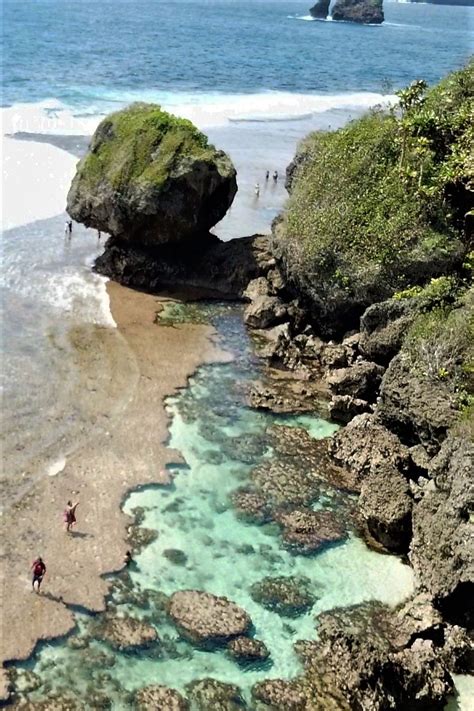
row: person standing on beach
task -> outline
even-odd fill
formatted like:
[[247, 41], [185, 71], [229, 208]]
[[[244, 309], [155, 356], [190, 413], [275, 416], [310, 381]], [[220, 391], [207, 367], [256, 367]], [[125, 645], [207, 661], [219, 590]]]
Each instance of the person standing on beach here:
[[[35, 592], [40, 593], [40, 587], [43, 579], [46, 572], [46, 566], [40, 555], [38, 557], [33, 563], [31, 567], [33, 572], [32, 585], [32, 591], [37, 591]], [[35, 584], [36, 583], [37, 587], [35, 590]]]
[[278, 180], [278, 172], [276, 169], [273, 174], [273, 181], [276, 183]]
[[65, 529], [68, 534], [71, 530], [71, 527], [76, 523], [76, 519], [75, 512], [79, 502], [72, 503], [74, 502], [68, 500], [66, 508], [64, 511], [63, 518], [65, 525]]

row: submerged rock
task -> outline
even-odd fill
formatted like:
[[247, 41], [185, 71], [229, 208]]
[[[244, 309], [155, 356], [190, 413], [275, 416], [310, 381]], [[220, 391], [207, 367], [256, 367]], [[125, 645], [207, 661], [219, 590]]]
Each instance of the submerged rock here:
[[303, 554], [309, 554], [314, 553], [328, 544], [344, 540], [348, 536], [345, 527], [331, 511], [314, 511], [310, 509], [299, 508], [294, 510], [278, 512], [274, 517], [283, 528], [283, 541], [286, 547], [292, 552]]
[[227, 649], [231, 657], [242, 663], [262, 661], [266, 660], [270, 654], [266, 646], [262, 641], [244, 636], [233, 638], [227, 645]]
[[253, 600], [266, 608], [283, 616], [294, 618], [306, 613], [315, 604], [315, 597], [311, 594], [310, 589], [311, 584], [309, 578], [297, 577], [267, 577], [262, 580], [252, 585], [250, 590], [250, 594]]
[[119, 617], [109, 613], [101, 615], [97, 623], [93, 625], [92, 631], [94, 636], [106, 642], [112, 647], [121, 651], [130, 651], [142, 648], [147, 648], [155, 644], [159, 639], [158, 635], [154, 627], [142, 621], [129, 616]]
[[234, 637], [244, 635], [251, 624], [250, 616], [240, 607], [225, 597], [219, 597], [206, 592], [189, 590], [175, 592], [170, 599], [169, 614], [182, 636], [195, 644], [212, 645], [225, 643]]
[[173, 689], [160, 685], [152, 685], [139, 690], [135, 695], [135, 706], [138, 711], [186, 711], [190, 708], [187, 701], [180, 693]]
[[303, 690], [296, 681], [289, 681], [281, 679], [269, 679], [256, 683], [252, 688], [252, 698], [257, 702], [262, 702], [271, 709], [286, 709], [294, 711], [303, 711], [308, 708], [306, 695]]
[[225, 214], [231, 204], [237, 189], [235, 169], [227, 155], [208, 144], [207, 138], [188, 121], [172, 116], [154, 104], [136, 103], [109, 116], [101, 122], [92, 139], [88, 153], [80, 162], [67, 198], [67, 210], [74, 220], [112, 235], [121, 242], [153, 247], [165, 243], [181, 243], [206, 234]]
[[167, 549], [163, 551], [163, 555], [171, 562], [176, 565], [182, 566], [186, 565], [187, 561], [187, 556], [185, 552], [179, 549]]
[[288, 504], [301, 505], [307, 505], [317, 498], [320, 487], [317, 479], [297, 465], [273, 459], [264, 462], [252, 471], [251, 478], [257, 488], [273, 506]]
[[192, 682], [185, 687], [193, 707], [197, 711], [228, 711], [240, 711], [247, 708], [238, 686], [231, 684], [227, 684], [211, 678], [204, 679]]
[[381, 24], [384, 20], [383, 4], [381, 0], [336, 0], [331, 12], [333, 20], [338, 21], [346, 21], [365, 24]]
[[271, 508], [265, 496], [249, 489], [238, 489], [232, 495], [232, 503], [236, 511], [238, 517], [250, 523], [262, 524], [271, 520]]

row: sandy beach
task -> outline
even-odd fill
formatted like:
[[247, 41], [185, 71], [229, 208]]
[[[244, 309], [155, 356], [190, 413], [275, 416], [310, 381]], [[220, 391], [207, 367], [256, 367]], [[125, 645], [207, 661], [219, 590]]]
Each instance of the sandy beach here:
[[[108, 287], [112, 314], [118, 329], [86, 326], [72, 334], [78, 358], [88, 364], [84, 372], [90, 372], [91, 358], [105, 358], [108, 363], [107, 375], [93, 384], [84, 382], [84, 396], [90, 400], [91, 422], [98, 418], [101, 424], [88, 440], [66, 463], [62, 471], [45, 473], [24, 496], [4, 512], [2, 519], [2, 635], [0, 657], [2, 662], [28, 658], [37, 642], [67, 634], [75, 627], [71, 608], [78, 606], [94, 611], [102, 611], [108, 586], [103, 574], [121, 569], [126, 548], [126, 528], [131, 521], [121, 510], [121, 505], [128, 491], [143, 485], [166, 482], [168, 474], [162, 470], [167, 464], [180, 461], [180, 454], [165, 447], [168, 433], [164, 399], [186, 383], [188, 378], [200, 364], [223, 360], [229, 357], [217, 345], [213, 328], [201, 325], [163, 326], [153, 323], [164, 299], [132, 291], [111, 283]], [[41, 595], [32, 594], [29, 567], [37, 555], [41, 555], [48, 567]], [[77, 530], [68, 536], [63, 529], [62, 514], [67, 499], [79, 500]], [[2, 669], [0, 697], [5, 697], [8, 689], [7, 675]]]

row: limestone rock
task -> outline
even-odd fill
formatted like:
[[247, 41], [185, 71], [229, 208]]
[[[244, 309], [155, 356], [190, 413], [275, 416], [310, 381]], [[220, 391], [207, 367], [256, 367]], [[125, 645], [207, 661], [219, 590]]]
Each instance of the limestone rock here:
[[271, 709], [288, 709], [288, 711], [303, 711], [307, 708], [305, 692], [299, 686], [297, 682], [280, 679], [269, 679], [256, 683], [252, 688], [252, 697], [255, 701], [264, 703]]
[[189, 590], [175, 592], [170, 599], [169, 614], [182, 636], [195, 644], [212, 645], [225, 643], [234, 637], [244, 635], [251, 624], [251, 620], [248, 614], [241, 608], [225, 597], [219, 597], [206, 592]]
[[314, 604], [315, 598], [311, 591], [310, 579], [298, 577], [267, 577], [251, 586], [250, 592], [252, 599], [268, 609], [286, 617], [297, 617], [307, 612]]
[[364, 24], [381, 24], [384, 20], [384, 16], [382, 0], [336, 0], [331, 12], [333, 20], [338, 21], [346, 21]]
[[383, 365], [387, 365], [400, 349], [408, 328], [412, 321], [416, 310], [413, 300], [405, 299], [391, 299], [386, 301], [371, 305], [364, 313], [361, 318], [360, 325], [361, 326], [359, 348], [362, 354], [367, 358]]
[[261, 329], [274, 325], [283, 320], [287, 314], [286, 306], [278, 296], [257, 295], [254, 299], [246, 308], [244, 314], [244, 318], [245, 322], [249, 327]]
[[247, 489], [238, 489], [232, 495], [232, 502], [238, 516], [248, 522], [260, 524], [268, 522], [271, 518], [271, 508], [265, 496], [255, 491]]
[[374, 415], [363, 414], [354, 418], [345, 428], [340, 430], [329, 442], [329, 450], [335, 460], [353, 472], [360, 483], [369, 471], [376, 468], [381, 464], [390, 463], [402, 471], [408, 468], [410, 462], [409, 449], [401, 443], [397, 436], [384, 427]]
[[362, 515], [372, 536], [388, 550], [400, 553], [408, 551], [412, 531], [411, 526], [412, 500], [409, 486], [406, 480], [392, 464], [384, 463], [369, 472], [362, 484], [358, 505]]
[[372, 411], [371, 410], [371, 406], [366, 400], [355, 398], [350, 395], [334, 395], [331, 400], [328, 406], [328, 410], [330, 419], [336, 422], [346, 424], [358, 415]]
[[276, 513], [275, 518], [282, 527], [283, 531], [283, 542], [290, 551], [302, 554], [310, 554], [319, 550], [328, 544], [344, 540], [347, 534], [344, 526], [331, 511], [314, 511], [310, 509], [298, 508], [293, 510]]
[[402, 354], [398, 354], [391, 362], [383, 378], [381, 389], [381, 400], [378, 407], [378, 414], [382, 423], [409, 445], [423, 444], [428, 454], [432, 455], [436, 453], [444, 439], [449, 428], [454, 422], [458, 415], [455, 404], [455, 397], [444, 384], [431, 382], [421, 373], [414, 373], [405, 362]]
[[474, 444], [468, 440], [450, 436], [443, 445], [438, 455], [432, 460], [429, 471], [435, 485], [428, 489], [413, 511], [413, 537], [410, 550], [410, 559], [417, 575], [437, 606], [448, 621], [468, 627], [474, 626], [474, 615], [472, 601], [474, 597], [474, 522], [471, 517], [474, 506]]
[[250, 662], [263, 661], [268, 658], [270, 653], [265, 645], [262, 641], [244, 636], [233, 638], [227, 645], [227, 649], [231, 657], [240, 662]]
[[375, 400], [384, 371], [383, 367], [372, 362], [364, 361], [356, 363], [349, 367], [340, 369], [333, 370], [329, 375], [327, 379], [331, 392], [337, 395], [349, 395], [355, 398], [372, 402]]
[[173, 689], [160, 685], [152, 685], [139, 690], [135, 696], [135, 705], [138, 711], [186, 711], [190, 708], [186, 699], [182, 697], [180, 693]]
[[130, 651], [143, 648], [147, 648], [155, 644], [159, 639], [158, 635], [154, 627], [147, 623], [129, 616], [120, 617], [107, 613], [100, 616], [98, 623], [94, 627], [94, 636], [105, 641], [114, 648], [123, 651]]
[[206, 234], [225, 214], [231, 204], [237, 189], [235, 169], [227, 155], [208, 144], [206, 137], [189, 122], [165, 113], [158, 105], [139, 103], [110, 115], [101, 122], [92, 139], [88, 153], [80, 162], [68, 195], [67, 210], [74, 220], [112, 235], [121, 241], [153, 248], [162, 243], [180, 243]]
[[201, 680], [195, 681], [187, 685], [186, 690], [194, 708], [198, 711], [230, 711], [240, 711], [247, 708], [242, 696], [239, 688], [235, 685], [231, 684], [227, 684], [211, 678], [207, 678]]

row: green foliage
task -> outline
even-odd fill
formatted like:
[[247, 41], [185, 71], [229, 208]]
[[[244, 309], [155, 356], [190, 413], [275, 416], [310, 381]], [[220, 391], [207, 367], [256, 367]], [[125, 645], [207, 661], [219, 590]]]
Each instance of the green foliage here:
[[106, 118], [98, 128], [91, 146], [91, 151], [80, 164], [79, 171], [83, 177], [92, 187], [105, 178], [117, 189], [124, 188], [132, 181], [141, 181], [147, 183], [154, 183], [158, 187], [162, 185], [171, 171], [178, 169], [191, 156], [205, 161], [217, 158], [214, 147], [209, 145], [206, 137], [189, 121], [175, 117], [155, 105], [137, 103]]
[[473, 293], [471, 289], [454, 307], [436, 308], [429, 312], [419, 315], [410, 329], [404, 342], [403, 353], [406, 360], [415, 371], [431, 380], [444, 382], [452, 391], [457, 393], [460, 410], [472, 407], [474, 395], [474, 314]]
[[[333, 133], [313, 133], [303, 144], [304, 157], [294, 181], [284, 222], [280, 230], [283, 234], [281, 252], [288, 274], [314, 303], [322, 302], [340, 290], [367, 304], [443, 273], [446, 264], [450, 269], [462, 250], [461, 241], [467, 242], [465, 217], [473, 198], [468, 189], [473, 187], [474, 83], [474, 61], [465, 68], [453, 74], [428, 92], [424, 82], [419, 81], [399, 93], [400, 105], [392, 110], [376, 110]], [[447, 288], [448, 282], [431, 283], [432, 290]]]
[[457, 280], [452, 276], [443, 276], [431, 279], [429, 283], [423, 287], [419, 286], [414, 286], [404, 290], [395, 293], [393, 298], [397, 300], [408, 299], [416, 299], [418, 307], [420, 311], [428, 311], [437, 308], [443, 307], [453, 303], [458, 294], [459, 289]]

